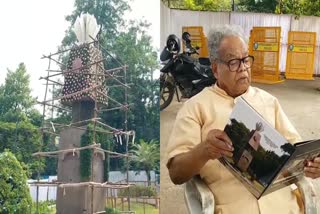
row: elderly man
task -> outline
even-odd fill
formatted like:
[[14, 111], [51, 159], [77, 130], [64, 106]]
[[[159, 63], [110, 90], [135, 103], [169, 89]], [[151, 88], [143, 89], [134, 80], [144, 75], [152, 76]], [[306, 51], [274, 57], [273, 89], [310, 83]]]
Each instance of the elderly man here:
[[[249, 55], [247, 42], [241, 28], [225, 26], [213, 30], [209, 33], [208, 40], [212, 70], [217, 81], [214, 86], [206, 88], [200, 93], [187, 101], [178, 113], [167, 148], [168, 154], [168, 161], [167, 165], [171, 179], [176, 184], [182, 184], [199, 173], [211, 190], [215, 197], [215, 213], [231, 214], [235, 213], [240, 214], [266, 214], [275, 213], [284, 214], [289, 213], [294, 214], [304, 212], [298, 207], [297, 199], [289, 186], [262, 197], [258, 200], [216, 159], [223, 155], [231, 157], [233, 149], [232, 142], [223, 130], [228, 121], [229, 116], [238, 97], [242, 96], [274, 127], [293, 144], [301, 139], [299, 135], [284, 113], [277, 99], [263, 90], [250, 86], [251, 78], [250, 69], [255, 59]], [[320, 158], [315, 158], [305, 169], [305, 175], [314, 178], [320, 177]]]

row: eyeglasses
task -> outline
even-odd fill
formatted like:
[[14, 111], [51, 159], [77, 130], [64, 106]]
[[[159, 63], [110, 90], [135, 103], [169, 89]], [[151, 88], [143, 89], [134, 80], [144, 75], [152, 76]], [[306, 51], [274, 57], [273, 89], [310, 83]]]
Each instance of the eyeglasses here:
[[250, 55], [240, 59], [232, 59], [228, 61], [227, 62], [222, 60], [218, 58], [216, 60], [220, 62], [221, 63], [225, 64], [230, 68], [228, 69], [232, 72], [238, 71], [239, 67], [240, 69], [241, 62], [243, 63], [246, 68], [250, 68], [252, 65], [254, 61], [254, 57]]

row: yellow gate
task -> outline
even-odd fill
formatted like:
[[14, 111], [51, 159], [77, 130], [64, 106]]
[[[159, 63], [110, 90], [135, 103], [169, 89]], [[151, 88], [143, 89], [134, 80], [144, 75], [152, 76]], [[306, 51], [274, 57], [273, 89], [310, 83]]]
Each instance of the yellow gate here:
[[304, 32], [290, 31], [288, 35], [287, 61], [286, 62], [286, 72], [285, 74], [287, 79], [296, 79], [309, 80], [313, 80], [314, 66], [315, 49], [316, 39], [316, 32]]
[[250, 34], [249, 49], [249, 53], [254, 56], [254, 63], [251, 70], [252, 81], [255, 82], [266, 83], [270, 84], [282, 82], [283, 80], [280, 79], [279, 63], [280, 59], [280, 45], [281, 31], [281, 27], [253, 27]]
[[[186, 27], [182, 27], [182, 34], [183, 32], [187, 32], [191, 35], [190, 40], [191, 38], [191, 43], [194, 48], [199, 46], [199, 51], [198, 49], [199, 55], [193, 54], [195, 55], [191, 55], [196, 58], [201, 57], [209, 57], [208, 49], [207, 44], [207, 39], [203, 32], [203, 27], [201, 26], [190, 26]], [[183, 45], [183, 51], [185, 51], [185, 45]]]

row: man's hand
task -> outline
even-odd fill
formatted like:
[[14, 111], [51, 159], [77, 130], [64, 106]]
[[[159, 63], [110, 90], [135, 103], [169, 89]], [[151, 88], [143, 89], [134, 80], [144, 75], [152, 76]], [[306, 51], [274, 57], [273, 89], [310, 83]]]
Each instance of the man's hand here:
[[214, 129], [209, 132], [205, 141], [203, 142], [203, 146], [205, 154], [207, 154], [208, 159], [216, 159], [222, 157], [220, 156], [225, 156], [232, 157], [234, 148], [233, 149], [232, 143], [230, 139], [224, 131]]
[[219, 158], [223, 155], [225, 156], [232, 157], [232, 153], [233, 149], [231, 140], [229, 138], [226, 133], [220, 130], [211, 130], [208, 134], [206, 140], [197, 145], [191, 150], [185, 153], [182, 153], [172, 158], [168, 165], [169, 173], [170, 177], [174, 184], [180, 184], [184, 183], [190, 179], [195, 175], [199, 174], [202, 167], [206, 164], [208, 160], [213, 159]]
[[308, 161], [308, 162], [305, 168], [304, 167], [305, 176], [308, 177], [315, 179], [315, 178], [319, 178], [320, 176], [320, 157], [317, 157], [312, 160], [313, 161]]

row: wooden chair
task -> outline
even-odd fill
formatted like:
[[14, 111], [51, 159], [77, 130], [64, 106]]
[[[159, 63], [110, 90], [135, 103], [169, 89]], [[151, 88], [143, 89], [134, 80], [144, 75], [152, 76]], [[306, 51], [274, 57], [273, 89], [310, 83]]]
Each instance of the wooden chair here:
[[[214, 208], [215, 202], [214, 197], [208, 186], [205, 183], [199, 176], [195, 176], [187, 182], [184, 187], [184, 195], [187, 208], [190, 214], [214, 214]], [[305, 214], [320, 214], [320, 179], [313, 180], [308, 178], [303, 177], [297, 184], [301, 193], [302, 193], [302, 198], [304, 202], [305, 210]]]

